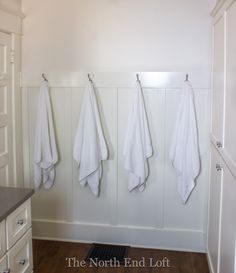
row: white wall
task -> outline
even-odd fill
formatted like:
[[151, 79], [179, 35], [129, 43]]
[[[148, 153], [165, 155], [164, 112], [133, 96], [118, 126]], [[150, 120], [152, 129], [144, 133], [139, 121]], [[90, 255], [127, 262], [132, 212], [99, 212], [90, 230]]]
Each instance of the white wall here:
[[174, 71], [186, 71], [191, 70], [198, 71], [205, 70], [210, 71], [211, 59], [211, 20], [209, 15], [212, 4], [210, 0], [101, 0], [97, 1], [91, 0], [72, 0], [68, 1], [48, 0], [22, 0], [23, 10], [27, 16], [24, 22], [23, 53], [23, 63], [25, 82], [37, 76], [43, 71], [47, 73], [53, 71]]
[[[36, 100], [42, 71], [46, 73], [50, 82], [57, 134], [61, 158], [57, 168], [57, 176], [54, 188], [48, 192], [40, 191], [33, 199], [34, 236], [62, 239], [124, 243], [143, 246], [204, 251], [207, 213], [209, 136], [209, 105], [211, 49], [211, 20], [209, 14], [211, 7], [211, 1], [178, 0], [174, 1], [166, 0], [135, 0], [103, 0], [99, 1], [85, 0], [57, 1], [53, 0], [23, 0], [23, 11], [27, 14], [23, 25], [23, 113], [25, 185], [32, 185], [32, 159], [34, 135]], [[98, 89], [101, 110], [107, 139], [111, 153], [110, 159], [104, 165], [104, 174], [101, 197], [97, 199], [93, 197], [87, 188], [81, 188], [77, 181], [77, 171], [72, 159], [72, 148], [74, 135], [80, 109], [80, 104], [86, 77], [81, 71], [93, 71], [95, 83]], [[198, 185], [187, 205], [183, 206], [177, 192], [176, 177], [168, 160], [168, 150], [172, 129], [180, 94], [179, 90], [187, 72], [189, 73], [195, 89], [200, 135], [203, 169], [198, 181]], [[142, 78], [145, 89], [145, 96], [153, 139], [155, 155], [150, 161], [151, 173], [147, 188], [143, 194], [135, 193], [129, 194], [127, 190], [127, 174], [124, 170], [122, 152], [126, 118], [131, 104], [132, 88], [135, 80], [134, 71], [171, 71], [175, 73], [142, 73]], [[111, 71], [121, 71], [121, 73], [111, 73]]]

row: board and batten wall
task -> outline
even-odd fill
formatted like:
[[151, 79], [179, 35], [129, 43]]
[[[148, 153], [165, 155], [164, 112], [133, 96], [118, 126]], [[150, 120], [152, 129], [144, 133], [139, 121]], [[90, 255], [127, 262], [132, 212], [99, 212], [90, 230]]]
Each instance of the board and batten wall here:
[[[99, 198], [94, 197], [88, 187], [82, 188], [78, 182], [78, 170], [72, 156], [73, 142], [78, 122], [80, 107], [87, 75], [78, 73], [76, 86], [56, 87], [56, 83], [51, 80], [51, 96], [60, 160], [56, 167], [56, 177], [54, 187], [48, 191], [43, 189], [37, 192], [33, 198], [32, 208], [33, 214], [33, 231], [35, 237], [68, 240], [127, 244], [150, 247], [204, 251], [207, 219], [209, 152], [210, 86], [207, 74], [193, 72], [190, 77], [193, 81], [198, 121], [202, 169], [195, 188], [187, 205], [182, 204], [177, 188], [177, 178], [168, 157], [171, 137], [181, 92], [180, 88], [186, 76], [182, 73], [139, 73], [144, 87], [144, 94], [154, 151], [154, 156], [149, 160], [150, 168], [150, 177], [148, 178], [146, 190], [142, 193], [136, 192], [128, 193], [128, 172], [124, 169], [123, 150], [124, 137], [127, 125], [127, 118], [132, 105], [132, 93], [135, 82], [135, 74], [129, 73], [95, 73], [94, 78], [105, 135], [109, 149], [109, 160], [103, 162], [103, 178], [101, 182], [101, 193]], [[39, 87], [28, 87], [23, 89], [23, 114], [25, 185], [32, 186], [33, 176], [33, 160], [34, 136], [38, 93]]]
[[[22, 78], [24, 161], [25, 187], [33, 184], [32, 168], [35, 120], [38, 91], [42, 72], [46, 73], [50, 83], [53, 108], [60, 157], [60, 161], [56, 168], [57, 175], [55, 185], [50, 191], [40, 190], [33, 199], [33, 231], [35, 237], [63, 240], [91, 241], [127, 244], [151, 247], [205, 251], [206, 247], [206, 235], [208, 191], [209, 133], [210, 106], [211, 36], [211, 19], [209, 15], [212, 5], [212, 0], [179, 0], [175, 1], [167, 0], [135, 0], [103, 0], [99, 1], [87, 0], [58, 1], [54, 0], [22, 0], [22, 8], [26, 16], [23, 23], [22, 52]], [[79, 116], [81, 100], [86, 82], [86, 72], [93, 74], [98, 96], [105, 133], [110, 153], [109, 161], [104, 162], [104, 174], [101, 184], [101, 196], [97, 200], [87, 188], [82, 188], [77, 181], [78, 174], [72, 155], [73, 142]], [[201, 148], [202, 170], [197, 182], [197, 186], [186, 206], [182, 205], [177, 190], [176, 177], [168, 158], [170, 139], [180, 95], [180, 88], [185, 78], [185, 73], [189, 73], [195, 90]], [[132, 91], [135, 81], [135, 71], [154, 71], [139, 74], [144, 86], [144, 93], [154, 148], [154, 155], [150, 160], [150, 176], [144, 193], [128, 193], [127, 174], [123, 167], [123, 144], [127, 118], [132, 102]], [[171, 71], [161, 73], [156, 71]]]

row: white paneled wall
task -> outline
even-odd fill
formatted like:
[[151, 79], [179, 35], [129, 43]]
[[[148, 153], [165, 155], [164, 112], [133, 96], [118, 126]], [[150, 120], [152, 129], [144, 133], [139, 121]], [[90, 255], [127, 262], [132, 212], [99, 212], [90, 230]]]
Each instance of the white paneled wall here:
[[[194, 88], [197, 115], [199, 127], [199, 133], [202, 168], [201, 173], [197, 181], [197, 187], [193, 192], [187, 205], [183, 205], [177, 191], [176, 175], [168, 159], [170, 141], [181, 92], [180, 87], [185, 78], [184, 73], [156, 73], [142, 73], [140, 77], [143, 83], [145, 100], [154, 150], [154, 156], [149, 160], [150, 168], [150, 174], [145, 192], [128, 192], [128, 174], [123, 167], [123, 145], [128, 116], [132, 103], [132, 93], [135, 80], [135, 73], [100, 73], [93, 75], [105, 134], [109, 149], [109, 160], [104, 162], [103, 178], [101, 182], [101, 193], [99, 198], [94, 197], [88, 187], [82, 188], [77, 181], [78, 174], [77, 167], [72, 158], [73, 142], [78, 121], [81, 102], [86, 81], [86, 74], [72, 73], [64, 76], [53, 74], [48, 75], [51, 86], [51, 95], [60, 160], [56, 168], [56, 176], [55, 185], [49, 192], [43, 189], [37, 192], [33, 199], [34, 237], [39, 237], [83, 241], [94, 241], [114, 243], [122, 243], [141, 246], [205, 251], [205, 241], [208, 194], [209, 131], [210, 107], [209, 74], [192, 72], [190, 75]], [[25, 185], [31, 186], [33, 180], [32, 169], [35, 121], [37, 105], [38, 87], [29, 87], [37, 84], [35, 80], [23, 88], [23, 114]], [[41, 82], [38, 78], [37, 86]]]

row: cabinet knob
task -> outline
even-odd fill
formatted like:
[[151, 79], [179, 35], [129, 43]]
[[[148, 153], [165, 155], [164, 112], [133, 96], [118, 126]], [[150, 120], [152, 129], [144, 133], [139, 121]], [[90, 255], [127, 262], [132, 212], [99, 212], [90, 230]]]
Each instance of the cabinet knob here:
[[25, 222], [24, 219], [19, 219], [17, 222], [18, 225], [22, 226], [24, 223]]
[[222, 168], [220, 164], [216, 164], [216, 169], [218, 172], [222, 170]]
[[217, 142], [216, 144], [218, 148], [222, 148], [223, 146], [221, 142]]
[[23, 259], [19, 261], [19, 264], [23, 266], [25, 265], [26, 261], [27, 260]]

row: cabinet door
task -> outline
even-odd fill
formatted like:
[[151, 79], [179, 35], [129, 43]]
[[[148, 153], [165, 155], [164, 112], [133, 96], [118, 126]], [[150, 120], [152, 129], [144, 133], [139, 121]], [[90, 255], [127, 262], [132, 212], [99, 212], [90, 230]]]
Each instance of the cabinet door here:
[[235, 264], [235, 260], [236, 256], [235, 257], [236, 227], [236, 181], [227, 167], [224, 167], [223, 188], [222, 210], [221, 233], [220, 251], [221, 255], [220, 262], [220, 273], [232, 273], [236, 272]]
[[226, 94], [225, 115], [225, 150], [227, 154], [233, 162], [236, 167], [236, 147], [235, 143], [236, 139], [236, 128], [235, 124], [236, 110], [236, 31], [236, 2], [233, 3], [227, 11], [226, 15], [227, 25], [226, 23], [227, 35], [227, 39], [226, 54], [227, 58], [226, 65], [227, 78], [226, 83]]
[[32, 257], [32, 236], [31, 229], [27, 231], [27, 232], [10, 250], [8, 253], [8, 257], [9, 267], [11, 269], [11, 273], [31, 273], [32, 271], [33, 264]]
[[4, 258], [3, 256], [1, 260], [0, 258], [0, 272], [3, 273], [10, 273], [10, 269], [9, 271], [7, 264], [7, 258], [5, 254]]
[[5, 220], [3, 220], [0, 224], [0, 260], [1, 258], [5, 253], [6, 251], [6, 237], [5, 224]]
[[214, 26], [214, 68], [213, 91], [212, 114], [212, 133], [213, 139], [217, 142], [223, 143], [223, 125], [224, 119], [223, 121], [224, 113], [224, 50], [225, 52], [224, 45], [224, 38], [225, 34], [224, 29], [224, 19], [225, 18], [221, 17]]
[[219, 235], [220, 219], [221, 197], [223, 170], [221, 167], [222, 162], [220, 156], [216, 150], [212, 145], [211, 160], [211, 169], [210, 192], [209, 214], [208, 237], [208, 251], [211, 264], [214, 273], [218, 272], [219, 250]]
[[13, 146], [12, 123], [12, 97], [11, 82], [12, 78], [11, 69], [10, 57], [11, 41], [11, 35], [0, 32], [0, 186], [11, 186], [13, 182], [13, 169], [14, 171], [13, 162]]

